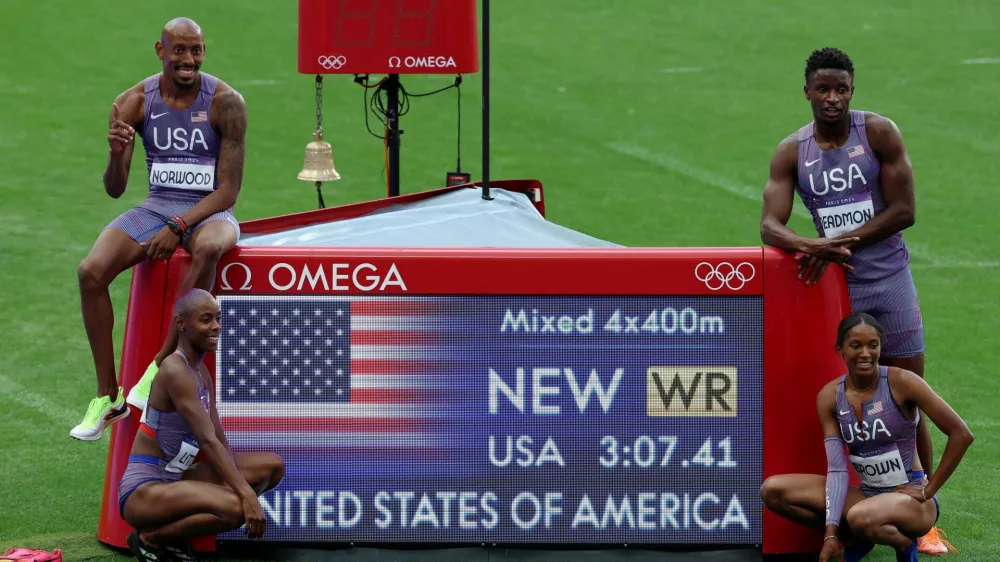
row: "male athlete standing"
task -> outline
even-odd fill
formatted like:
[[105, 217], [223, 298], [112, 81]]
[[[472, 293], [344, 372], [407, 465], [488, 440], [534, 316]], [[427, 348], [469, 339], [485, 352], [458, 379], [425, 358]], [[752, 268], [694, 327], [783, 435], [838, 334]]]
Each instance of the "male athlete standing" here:
[[[136, 131], [140, 133], [146, 154], [150, 192], [143, 203], [115, 218], [101, 234], [78, 270], [84, 323], [94, 358], [98, 382], [97, 397], [92, 400], [83, 421], [70, 432], [73, 438], [90, 441], [100, 440], [105, 427], [129, 415], [116, 375], [112, 337], [114, 317], [108, 286], [122, 272], [147, 259], [168, 261], [179, 243], [192, 255], [191, 268], [178, 289], [178, 295], [193, 287], [210, 290], [214, 282], [217, 263], [237, 242], [240, 228], [232, 213], [242, 182], [247, 121], [246, 107], [242, 95], [215, 77], [199, 71], [204, 59], [205, 45], [200, 27], [188, 18], [177, 18], [167, 23], [155, 47], [158, 58], [163, 62], [163, 71], [140, 82], [117, 97], [110, 112], [109, 157], [104, 177], [105, 191], [114, 199], [125, 192], [129, 175]], [[173, 327], [152, 364], [128, 398], [128, 402], [144, 410], [156, 366], [176, 348], [177, 330]]]
[[[875, 317], [887, 330], [880, 363], [924, 375], [924, 342], [921, 316], [902, 231], [915, 223], [914, 175], [901, 135], [892, 120], [873, 113], [848, 109], [854, 92], [854, 66], [848, 55], [838, 49], [826, 48], [814, 51], [806, 62], [804, 92], [811, 105], [814, 120], [780, 142], [770, 162], [770, 177], [764, 190], [761, 235], [763, 243], [802, 254], [799, 277], [808, 284], [817, 282], [830, 261], [844, 266], [853, 312], [865, 312]], [[812, 215], [819, 238], [802, 237], [787, 227], [796, 191]], [[928, 478], [932, 477], [932, 444], [926, 422], [921, 415], [917, 435], [917, 453]], [[920, 551], [938, 554], [947, 552], [936, 527], [920, 540]]]

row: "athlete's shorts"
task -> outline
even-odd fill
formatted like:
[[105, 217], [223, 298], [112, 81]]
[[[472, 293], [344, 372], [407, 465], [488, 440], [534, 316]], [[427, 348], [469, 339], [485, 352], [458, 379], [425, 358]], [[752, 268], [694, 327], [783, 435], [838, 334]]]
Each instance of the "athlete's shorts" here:
[[906, 268], [881, 281], [868, 284], [849, 285], [849, 289], [852, 311], [868, 313], [881, 323], [886, 332], [886, 341], [882, 343], [881, 356], [894, 358], [915, 356], [925, 353], [922, 319], [918, 303], [916, 290], [910, 269]]
[[[182, 215], [191, 209], [201, 200], [201, 196], [194, 196], [182, 193], [163, 191], [151, 191], [140, 205], [121, 214], [108, 224], [106, 229], [117, 229], [123, 231], [138, 243], [143, 243], [151, 239], [157, 232], [163, 228], [171, 217]], [[208, 216], [202, 221], [194, 225], [189, 225], [192, 233], [204, 224], [212, 221], [221, 220], [227, 222], [234, 230], [238, 239], [241, 232], [231, 208]]]
[[129, 455], [128, 463], [119, 485], [119, 504], [120, 514], [124, 520], [124, 507], [131, 494], [140, 486], [149, 482], [164, 482], [168, 481], [163, 472], [159, 467], [159, 459], [152, 455]]

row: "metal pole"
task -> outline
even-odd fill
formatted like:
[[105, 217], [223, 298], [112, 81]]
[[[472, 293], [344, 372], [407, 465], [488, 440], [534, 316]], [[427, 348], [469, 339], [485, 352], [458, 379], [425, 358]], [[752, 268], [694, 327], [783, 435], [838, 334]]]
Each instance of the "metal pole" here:
[[489, 0], [482, 0], [483, 11], [482, 20], [483, 39], [482, 54], [482, 172], [482, 198], [491, 201], [489, 179], [489, 144], [490, 122], [490, 107], [489, 103], [490, 85], [489, 81], [490, 73], [490, 30], [489, 19], [490, 13]]
[[394, 197], [400, 195], [400, 156], [401, 132], [399, 128], [399, 75], [390, 73], [385, 86], [388, 97], [388, 120], [389, 178], [388, 197]]

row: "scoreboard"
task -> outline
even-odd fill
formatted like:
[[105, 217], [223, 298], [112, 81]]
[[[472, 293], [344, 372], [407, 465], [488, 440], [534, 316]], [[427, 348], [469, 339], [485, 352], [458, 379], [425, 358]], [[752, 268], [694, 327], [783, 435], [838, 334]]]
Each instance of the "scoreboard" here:
[[[269, 524], [264, 540], [291, 543], [418, 544], [647, 545], [761, 548], [764, 553], [817, 552], [823, 535], [784, 520], [764, 509], [757, 490], [767, 475], [792, 472], [824, 473], [822, 434], [815, 412], [815, 393], [844, 368], [833, 348], [837, 323], [850, 309], [843, 272], [831, 269], [815, 287], [798, 282], [795, 258], [771, 248], [433, 248], [253, 246], [254, 235], [367, 215], [390, 203], [377, 201], [241, 223], [245, 239], [219, 263], [214, 289], [223, 312], [219, 350], [205, 358], [215, 385], [220, 418], [235, 452], [271, 451], [283, 457], [287, 473], [278, 487], [260, 496]], [[178, 287], [190, 267], [190, 257], [180, 249], [169, 262], [141, 263], [133, 273], [121, 368], [123, 387], [133, 386], [167, 334]], [[98, 539], [121, 547], [130, 530], [117, 513], [117, 491], [140, 416], [134, 415], [113, 426]], [[238, 531], [195, 541], [198, 550], [213, 550], [216, 540], [245, 541]], [[463, 187], [403, 196], [406, 203]]]
[[761, 431], [762, 307], [761, 296], [702, 296], [696, 297], [481, 295], [407, 296], [330, 295], [320, 294], [220, 296], [223, 322], [216, 372], [220, 416], [232, 444], [237, 450], [278, 452], [287, 463], [284, 483], [262, 497], [271, 540], [404, 542], [660, 543], [760, 544], [761, 513], [758, 490], [762, 477]]
[[300, 73], [313, 74], [460, 74], [477, 72], [479, 67], [477, 0], [298, 0], [298, 41], [297, 68]]

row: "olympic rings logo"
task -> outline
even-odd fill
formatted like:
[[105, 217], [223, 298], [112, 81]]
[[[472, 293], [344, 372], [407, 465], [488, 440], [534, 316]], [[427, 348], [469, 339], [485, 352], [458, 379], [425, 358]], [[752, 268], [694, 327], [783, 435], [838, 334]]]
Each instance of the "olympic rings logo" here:
[[332, 56], [322, 55], [318, 57], [317, 61], [324, 69], [329, 70], [334, 69], [334, 70], [342, 68], [346, 64], [347, 60], [345, 56], [341, 55], [337, 56]]
[[715, 266], [707, 262], [700, 262], [695, 269], [695, 276], [699, 281], [704, 282], [709, 290], [717, 291], [725, 287], [735, 291], [742, 289], [755, 275], [755, 268], [751, 263], [743, 262], [735, 266], [728, 262], [723, 262]]

